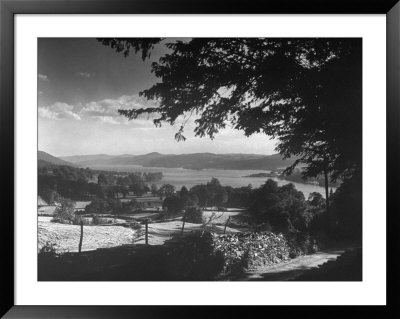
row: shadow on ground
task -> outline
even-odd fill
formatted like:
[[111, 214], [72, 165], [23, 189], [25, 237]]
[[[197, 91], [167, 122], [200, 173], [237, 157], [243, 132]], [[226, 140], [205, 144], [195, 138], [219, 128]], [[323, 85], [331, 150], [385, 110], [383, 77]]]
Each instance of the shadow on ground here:
[[164, 245], [126, 245], [118, 247], [80, 253], [66, 253], [61, 256], [45, 255], [39, 256], [38, 281], [211, 281], [215, 280], [232, 281], [362, 281], [362, 248], [353, 248], [345, 250], [328, 250], [309, 255], [299, 257], [283, 263], [261, 267], [255, 270], [242, 272], [229, 278], [219, 278], [224, 262], [223, 257], [210, 251], [207, 246], [190, 245], [176, 248]]
[[314, 255], [300, 257], [292, 261], [271, 267], [246, 272], [239, 278], [232, 279], [230, 280], [261, 281], [362, 281], [362, 252], [361, 248], [352, 248], [347, 250], [331, 250], [314, 254]]

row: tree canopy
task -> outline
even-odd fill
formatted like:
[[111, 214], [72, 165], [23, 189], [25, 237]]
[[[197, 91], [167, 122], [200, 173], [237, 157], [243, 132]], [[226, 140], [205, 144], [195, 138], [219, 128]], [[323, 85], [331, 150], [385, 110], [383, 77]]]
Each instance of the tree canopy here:
[[297, 164], [305, 164], [304, 176], [316, 176], [321, 173], [330, 174], [332, 180], [351, 177], [354, 173], [361, 170], [362, 120], [362, 78], [361, 39], [353, 38], [195, 38], [186, 40], [150, 39], [98, 39], [104, 44], [127, 56], [131, 50], [141, 53], [143, 59], [148, 58], [153, 47], [158, 43], [167, 47], [169, 51], [157, 61], [152, 63], [152, 72], [161, 80], [139, 95], [158, 101], [158, 107], [138, 108], [118, 111], [130, 120], [149, 113], [156, 114], [155, 125], [180, 123], [180, 128], [175, 137], [179, 140], [185, 140], [184, 132], [185, 124], [191, 116], [195, 119], [195, 135], [202, 137], [207, 135], [213, 138], [218, 131], [229, 125], [236, 129], [241, 130], [248, 136], [255, 133], [264, 133], [277, 140], [276, 150], [285, 157], [294, 157], [298, 160], [286, 170], [289, 174]]

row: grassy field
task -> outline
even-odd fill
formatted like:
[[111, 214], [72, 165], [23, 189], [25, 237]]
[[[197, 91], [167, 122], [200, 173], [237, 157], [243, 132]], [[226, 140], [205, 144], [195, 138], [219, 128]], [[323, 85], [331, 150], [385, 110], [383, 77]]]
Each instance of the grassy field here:
[[[83, 251], [134, 243], [141, 244], [145, 243], [145, 238], [144, 225], [141, 231], [137, 231], [121, 226], [84, 226], [84, 236], [82, 248]], [[62, 252], [68, 251], [73, 252], [78, 251], [78, 246], [80, 235], [80, 226], [76, 225], [62, 224], [51, 222], [52, 217], [39, 216], [38, 225], [38, 250], [48, 242], [56, 244], [57, 251]], [[181, 233], [182, 225], [181, 217], [176, 219], [163, 222], [149, 223], [148, 228], [148, 240], [150, 245], [161, 245], [175, 234]], [[208, 229], [212, 228], [213, 232], [220, 233], [224, 233], [225, 224], [229, 216], [236, 216], [241, 212], [215, 212], [219, 217], [206, 226]], [[201, 229], [202, 225], [186, 222], [184, 229], [185, 233]], [[157, 214], [142, 213], [129, 216], [139, 219], [156, 215]], [[226, 233], [241, 232], [238, 230], [227, 226]], [[212, 212], [208, 211], [203, 214], [210, 217]]]
[[[208, 219], [212, 218], [212, 223], [214, 224], [221, 225], [225, 225], [225, 224], [230, 216], [232, 218], [231, 219], [236, 217], [245, 215], [245, 214], [242, 210], [234, 209], [230, 209], [226, 211], [221, 211], [217, 210], [213, 211], [209, 210], [203, 210], [203, 217]], [[212, 217], [213, 213], [216, 217]]]
[[[77, 252], [80, 236], [80, 226], [74, 225], [54, 223], [50, 222], [51, 217], [39, 217], [38, 226], [38, 251], [48, 242], [56, 245], [57, 252]], [[82, 248], [83, 251], [92, 250], [99, 248], [104, 248], [133, 243], [136, 233], [131, 229], [120, 226], [84, 226], [84, 232]]]
[[[38, 215], [41, 216], [52, 216], [57, 206], [58, 205], [45, 205], [43, 206], [38, 206]], [[91, 201], [77, 201], [76, 204], [75, 209], [78, 210], [84, 210], [87, 205], [91, 203]]]
[[[93, 250], [100, 248], [114, 247], [119, 245], [136, 243], [140, 244], [145, 243], [144, 226], [140, 231], [135, 231], [127, 227], [120, 226], [122, 223], [132, 221], [140, 221], [146, 218], [155, 219], [161, 214], [157, 212], [144, 212], [117, 216], [124, 220], [119, 220], [119, 225], [108, 226], [90, 225], [84, 226], [84, 235], [82, 249], [84, 251]], [[58, 252], [77, 252], [80, 235], [80, 226], [74, 225], [55, 223], [51, 222], [52, 216], [57, 206], [56, 205], [38, 206], [38, 251], [47, 243], [55, 244]], [[162, 222], [150, 222], [148, 228], [149, 234], [148, 239], [150, 245], [161, 245], [172, 236], [181, 232], [182, 224], [182, 218], [180, 217], [173, 220], [169, 220]], [[223, 233], [224, 229], [229, 217], [231, 217], [231, 222], [233, 226], [235, 218], [244, 214], [240, 209], [229, 209], [225, 211], [212, 211], [210, 208], [203, 210], [203, 219], [208, 222], [207, 227], [212, 229], [215, 233]], [[138, 202], [145, 202], [155, 204], [161, 204], [159, 197], [151, 196], [135, 197]], [[184, 231], [189, 232], [201, 229], [202, 225], [186, 222]], [[76, 209], [83, 210], [91, 201], [79, 201], [76, 204]], [[227, 233], [238, 232], [240, 231], [229, 226], [225, 229]], [[131, 195], [126, 201], [133, 198]]]
[[[173, 235], [181, 233], [182, 227], [182, 221], [178, 219], [171, 221], [157, 223], [153, 223], [148, 225], [148, 233], [149, 231], [148, 240], [149, 245], [162, 245], [166, 240], [171, 239]], [[190, 223], [186, 222], [184, 228], [184, 232], [187, 233], [201, 229], [201, 224]], [[224, 230], [224, 226], [215, 225], [212, 230], [216, 233], [222, 234]], [[144, 233], [137, 239], [135, 239], [135, 243], [140, 244], [145, 243], [145, 238]], [[241, 231], [231, 228], [227, 227], [226, 230], [227, 233], [232, 233], [239, 232]], [[207, 227], [211, 229], [211, 226]]]

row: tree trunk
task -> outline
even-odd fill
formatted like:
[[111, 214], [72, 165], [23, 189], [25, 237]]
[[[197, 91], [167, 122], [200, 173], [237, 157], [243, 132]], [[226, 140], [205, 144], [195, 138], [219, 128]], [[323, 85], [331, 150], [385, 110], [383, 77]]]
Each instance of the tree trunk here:
[[326, 210], [328, 222], [329, 229], [332, 223], [330, 214], [329, 197], [329, 185], [328, 174], [326, 170], [324, 173], [325, 180], [325, 184], [326, 202]]
[[224, 228], [224, 235], [226, 233], [226, 229], [229, 223], [231, 216], [229, 216]]
[[80, 222], [81, 230], [80, 236], [79, 249], [79, 253], [81, 253], [82, 244], [83, 240], [83, 221], [81, 218]]
[[148, 245], [148, 221], [146, 218], [145, 225], [145, 244]]
[[183, 235], [185, 223], [186, 217], [186, 215], [184, 215], [183, 218], [183, 222], [181, 231], [181, 235]]

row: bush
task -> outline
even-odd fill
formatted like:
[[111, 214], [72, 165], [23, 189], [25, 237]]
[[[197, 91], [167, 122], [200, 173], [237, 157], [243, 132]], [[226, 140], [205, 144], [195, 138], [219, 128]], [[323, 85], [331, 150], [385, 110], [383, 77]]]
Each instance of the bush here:
[[52, 243], [48, 241], [41, 247], [38, 253], [38, 277], [40, 281], [42, 277], [43, 278], [47, 278], [57, 272], [57, 268], [56, 266], [59, 259], [61, 255], [57, 253], [56, 248], [56, 244]]
[[194, 207], [190, 207], [186, 209], [185, 214], [185, 220], [186, 222], [195, 223], [200, 224], [198, 223], [203, 223], [203, 215], [202, 211], [198, 208]]
[[134, 221], [132, 222], [130, 222], [129, 225], [130, 228], [137, 231], [141, 230], [143, 227], [141, 223]]
[[179, 212], [184, 209], [184, 200], [178, 196], [174, 196], [176, 195], [168, 197], [163, 201], [163, 209], [167, 209], [167, 212], [168, 216], [173, 216]]
[[39, 194], [44, 201], [48, 204], [54, 204], [55, 202], [59, 202], [62, 198], [56, 191], [48, 188], [44, 188], [46, 189], [39, 190]]
[[40, 248], [39, 252], [39, 256], [51, 256], [53, 257], [57, 255], [56, 248], [57, 245], [54, 243], [52, 243], [48, 241]]
[[167, 260], [167, 271], [171, 274], [173, 278], [179, 278], [179, 280], [212, 280], [223, 270], [224, 260], [222, 253], [214, 251], [213, 246], [213, 236], [208, 232], [194, 232], [182, 237], [173, 237], [174, 244]]
[[93, 215], [92, 220], [92, 224], [96, 225], [101, 223], [101, 218], [97, 215]]
[[95, 198], [90, 204], [85, 207], [85, 213], [87, 214], [91, 214], [95, 213], [100, 214], [112, 213], [112, 209], [111, 204], [113, 202], [112, 198], [111, 200], [107, 200], [98, 198]]
[[316, 252], [319, 248], [315, 239], [310, 234], [306, 233], [294, 233], [290, 234], [286, 234], [286, 237], [288, 241], [290, 248], [290, 257], [293, 258], [303, 255], [311, 254]]
[[330, 231], [330, 236], [335, 239], [350, 240], [358, 242], [361, 242], [362, 238], [362, 185], [361, 176], [356, 175], [352, 178], [344, 181], [342, 184], [331, 197], [331, 210]]
[[213, 235], [214, 245], [214, 250], [222, 252], [224, 259], [224, 270], [223, 275], [236, 275], [240, 273], [245, 269], [253, 269], [262, 266], [267, 266], [282, 262], [298, 256], [315, 252], [318, 248], [315, 244], [315, 240], [307, 234], [287, 234], [268, 232], [249, 232], [245, 233], [220, 235]]
[[289, 232], [299, 230], [295, 228], [296, 226], [300, 227], [304, 224], [303, 219], [303, 214], [307, 207], [307, 205], [303, 193], [295, 189], [294, 184], [289, 184], [279, 187], [277, 182], [269, 179], [259, 188], [252, 193], [252, 202], [248, 210], [256, 223], [269, 223], [275, 232]]
[[74, 221], [75, 217], [75, 202], [71, 200], [65, 198], [61, 200], [61, 204], [55, 210], [53, 220], [54, 221], [65, 223], [71, 223]]
[[73, 222], [74, 225], [80, 225], [81, 220], [82, 220], [81, 216], [77, 215], [75, 215]]
[[72, 223], [75, 225], [79, 225], [81, 224], [81, 220], [83, 225], [92, 225], [93, 222], [87, 217], [81, 216], [77, 214], [76, 214]]

